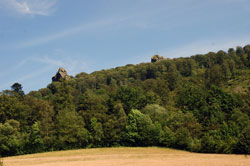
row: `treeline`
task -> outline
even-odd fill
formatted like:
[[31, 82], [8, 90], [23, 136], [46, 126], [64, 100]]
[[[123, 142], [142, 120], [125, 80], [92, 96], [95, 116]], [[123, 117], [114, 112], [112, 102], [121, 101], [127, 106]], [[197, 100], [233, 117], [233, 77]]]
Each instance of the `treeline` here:
[[2, 91], [0, 97], [0, 156], [7, 156], [67, 149], [121, 146], [157, 146], [181, 149], [195, 152], [212, 153], [239, 153], [250, 154], [250, 44], [243, 48], [229, 49], [228, 52], [220, 51], [216, 53], [212, 52], [204, 55], [197, 55], [187, 58], [168, 59], [153, 63], [144, 63], [136, 65], [132, 65], [94, 72], [90, 74], [84, 73], [79, 74], [69, 80], [63, 80], [49, 84], [46, 88], [31, 92], [25, 95], [22, 90], [22, 85], [18, 83], [13, 84], [10, 90]]

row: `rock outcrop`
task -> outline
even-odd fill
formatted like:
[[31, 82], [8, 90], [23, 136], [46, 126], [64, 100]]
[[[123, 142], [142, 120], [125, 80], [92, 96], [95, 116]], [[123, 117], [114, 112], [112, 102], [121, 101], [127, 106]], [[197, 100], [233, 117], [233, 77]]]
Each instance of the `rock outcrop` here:
[[52, 77], [52, 81], [55, 82], [57, 82], [61, 80], [62, 79], [69, 80], [70, 78], [70, 77], [67, 73], [67, 72], [64, 68], [60, 67], [55, 76]]
[[165, 59], [163, 56], [155, 55], [153, 57], [152, 55], [151, 62], [157, 62]]

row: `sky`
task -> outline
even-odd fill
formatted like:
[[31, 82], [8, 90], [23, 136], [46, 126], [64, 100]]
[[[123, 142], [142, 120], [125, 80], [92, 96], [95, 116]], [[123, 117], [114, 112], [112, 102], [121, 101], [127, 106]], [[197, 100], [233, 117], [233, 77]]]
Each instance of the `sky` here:
[[25, 93], [45, 87], [51, 82], [51, 78], [55, 75], [59, 67], [64, 67], [70, 75], [74, 76], [82, 72], [90, 73], [99, 70], [112, 68], [129, 64], [136, 64], [144, 62], [150, 62], [151, 56], [158, 54], [167, 58], [186, 57], [197, 54], [204, 54], [210, 51], [216, 52], [220, 50], [226, 51], [237, 46], [243, 46], [250, 43], [250, 0], [211, 0], [207, 1], [199, 0], [83, 0], [0, 0], [0, 91], [8, 89], [16, 82], [22, 84]]

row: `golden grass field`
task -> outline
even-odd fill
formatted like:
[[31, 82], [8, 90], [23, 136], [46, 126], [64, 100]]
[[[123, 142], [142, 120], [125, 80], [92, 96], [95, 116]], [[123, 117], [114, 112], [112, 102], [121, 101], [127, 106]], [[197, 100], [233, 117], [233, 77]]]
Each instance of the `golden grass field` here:
[[52, 152], [36, 154], [11, 157], [3, 158], [4, 166], [250, 166], [250, 155], [235, 155], [213, 154], [205, 154], [193, 153], [163, 148], [150, 147], [148, 148], [108, 148], [88, 149], [76, 150], [64, 151]]

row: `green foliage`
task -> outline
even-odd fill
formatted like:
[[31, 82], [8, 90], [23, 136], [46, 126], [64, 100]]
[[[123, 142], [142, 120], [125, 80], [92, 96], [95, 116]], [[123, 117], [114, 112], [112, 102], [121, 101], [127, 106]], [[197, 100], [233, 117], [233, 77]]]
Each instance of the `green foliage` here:
[[165, 76], [166, 78], [165, 79], [167, 80], [169, 89], [172, 91], [176, 89], [178, 87], [181, 77], [174, 64], [173, 64], [169, 66], [167, 70], [166, 76]]
[[57, 145], [58, 149], [61, 149], [63, 146], [63, 149], [72, 149], [78, 147], [86, 147], [86, 146], [88, 142], [88, 131], [84, 128], [84, 124], [85, 125], [83, 120], [80, 116], [79, 117], [75, 111], [64, 109], [66, 110], [60, 110], [57, 116], [56, 115], [56, 120], [57, 140]]
[[174, 147], [175, 142], [177, 141], [175, 141], [176, 137], [175, 139], [175, 134], [171, 129], [166, 126], [162, 129], [162, 130], [160, 134], [159, 143], [161, 145], [167, 147]]
[[22, 89], [22, 85], [18, 83], [14, 83], [11, 87], [12, 90], [22, 97], [23, 95], [24, 97], [24, 91]]
[[96, 118], [93, 118], [91, 119], [90, 130], [91, 133], [90, 140], [93, 145], [101, 146], [101, 143], [104, 136], [102, 124], [99, 122], [98, 122]]
[[240, 135], [240, 136], [237, 147], [236, 146], [235, 152], [237, 153], [250, 154], [250, 126], [248, 126], [248, 127], [244, 129]]
[[126, 127], [126, 134], [125, 138], [127, 141], [129, 143], [135, 146], [141, 146], [150, 145], [154, 145], [155, 142], [155, 138], [158, 134], [155, 126], [149, 116], [141, 113], [141, 112], [137, 110], [133, 110], [129, 113], [128, 118], [128, 124]]
[[7, 156], [12, 155], [21, 154], [21, 142], [22, 140], [20, 130], [20, 124], [18, 121], [14, 120], [9, 120], [4, 123], [5, 124], [0, 123], [0, 155], [3, 156]]
[[196, 66], [196, 64], [194, 60], [189, 58], [181, 59], [182, 58], [176, 60], [176, 67], [178, 71], [179, 71], [181, 75], [185, 77], [192, 76], [194, 73]]
[[17, 120], [23, 124], [27, 124], [28, 115], [30, 111], [30, 110], [29, 106], [23, 103], [23, 100], [16, 96], [9, 96], [5, 94], [4, 94], [0, 96], [0, 122], [3, 123], [7, 121], [8, 120], [13, 119]]
[[175, 133], [175, 144], [174, 146], [179, 149], [189, 150], [190, 149], [190, 145], [192, 141], [192, 139], [189, 132], [187, 128], [183, 127], [180, 128], [179, 127]]
[[143, 63], [136, 65], [128, 65], [107, 70], [96, 71], [90, 74], [81, 73], [69, 79], [51, 83], [45, 88], [25, 94], [22, 89], [22, 85], [18, 83], [13, 84], [10, 90], [6, 90], [0, 93], [0, 155], [7, 156], [48, 151], [92, 147], [131, 146], [158, 146], [182, 149], [196, 152], [215, 153], [240, 153], [249, 154], [250, 112], [250, 62], [250, 45], [230, 49], [227, 53], [223, 51], [213, 52], [203, 55], [196, 55], [189, 58], [163, 59], [154, 63]]
[[41, 134], [40, 128], [40, 124], [39, 122], [35, 122], [32, 126], [31, 128], [31, 132], [29, 138], [29, 143], [28, 145], [32, 151], [32, 153], [36, 153], [41, 152], [44, 150], [44, 144]]
[[106, 100], [107, 97], [104, 95], [106, 94], [98, 95], [93, 92], [94, 91], [86, 90], [83, 94], [79, 96], [78, 103], [78, 105], [77, 110], [80, 111], [86, 110], [100, 112], [105, 112], [107, 111]]

